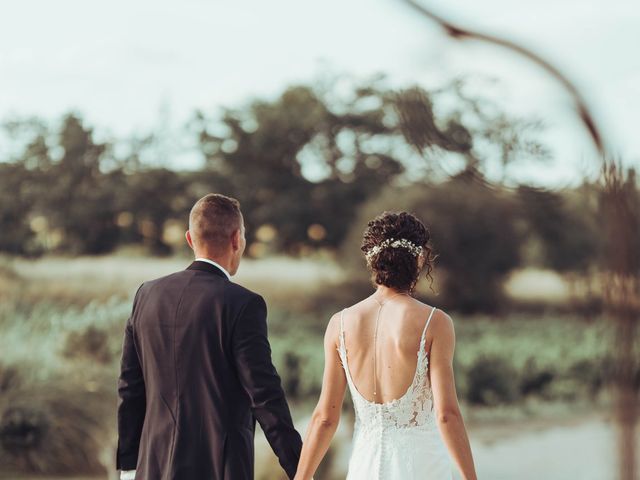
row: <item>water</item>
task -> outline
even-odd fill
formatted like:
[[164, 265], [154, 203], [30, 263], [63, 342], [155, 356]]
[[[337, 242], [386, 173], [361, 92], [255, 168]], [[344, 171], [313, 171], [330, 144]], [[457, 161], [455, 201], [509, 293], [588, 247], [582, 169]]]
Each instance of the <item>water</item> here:
[[[475, 437], [472, 430], [469, 434], [479, 479], [496, 480], [616, 480], [616, 438], [614, 424], [606, 418], [591, 418], [575, 424], [550, 427], [519, 435], [516, 431], [512, 436], [493, 442], [482, 441]], [[456, 480], [462, 477], [456, 476]]]

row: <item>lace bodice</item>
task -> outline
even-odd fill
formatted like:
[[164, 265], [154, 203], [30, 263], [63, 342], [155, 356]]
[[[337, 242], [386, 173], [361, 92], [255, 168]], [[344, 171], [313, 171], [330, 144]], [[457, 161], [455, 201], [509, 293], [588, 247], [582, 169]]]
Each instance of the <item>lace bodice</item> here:
[[355, 421], [354, 436], [374, 432], [382, 433], [388, 429], [406, 429], [433, 430], [435, 426], [432, 392], [427, 373], [429, 360], [425, 351], [426, 331], [436, 308], [433, 307], [423, 330], [417, 355], [417, 362], [413, 381], [405, 393], [399, 398], [383, 403], [372, 402], [363, 397], [356, 387], [352, 378], [348, 364], [348, 358], [344, 335], [344, 309], [341, 313], [340, 322], [340, 333], [338, 350], [354, 405], [356, 417]]

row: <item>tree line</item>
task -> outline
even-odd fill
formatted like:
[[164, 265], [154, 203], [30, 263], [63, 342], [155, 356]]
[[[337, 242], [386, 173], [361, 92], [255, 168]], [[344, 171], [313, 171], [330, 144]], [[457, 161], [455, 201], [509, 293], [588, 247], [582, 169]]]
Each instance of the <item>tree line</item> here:
[[[239, 107], [214, 113], [196, 112], [184, 131], [201, 161], [200, 168], [188, 170], [152, 161], [163, 154], [163, 138], [158, 132], [130, 139], [103, 139], [76, 113], [68, 113], [55, 125], [36, 119], [13, 119], [2, 124], [6, 147], [0, 153], [0, 252], [17, 255], [66, 254], [104, 254], [126, 245], [139, 245], [153, 255], [169, 254], [185, 246], [181, 239], [189, 209], [197, 198], [211, 191], [222, 192], [240, 199], [246, 218], [249, 256], [277, 253], [297, 255], [317, 249], [339, 250], [348, 241], [352, 248], [367, 216], [388, 209], [413, 209], [432, 228], [440, 262], [449, 272], [464, 272], [465, 283], [449, 287], [461, 297], [469, 287], [495, 293], [490, 278], [499, 278], [528, 259], [562, 272], [581, 272], [596, 264], [602, 241], [596, 218], [603, 207], [596, 186], [586, 180], [579, 188], [556, 191], [523, 185], [506, 187], [507, 171], [520, 162], [548, 160], [550, 152], [536, 137], [544, 126], [537, 120], [510, 117], [485, 100], [467, 96], [464, 82], [457, 80], [437, 92], [415, 87], [398, 91], [388, 87], [382, 78], [361, 83], [353, 83], [339, 96], [335, 89], [320, 85], [293, 85], [275, 99], [259, 99]], [[504, 176], [488, 181], [488, 169], [498, 161]], [[440, 102], [445, 97], [456, 101]]]

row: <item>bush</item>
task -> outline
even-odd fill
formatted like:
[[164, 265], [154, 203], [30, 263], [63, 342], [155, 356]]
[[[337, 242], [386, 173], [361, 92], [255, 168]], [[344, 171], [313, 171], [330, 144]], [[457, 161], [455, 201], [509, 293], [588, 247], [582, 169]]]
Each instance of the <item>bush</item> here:
[[274, 362], [282, 379], [283, 387], [288, 397], [293, 400], [316, 402], [320, 393], [324, 364], [323, 337], [303, 329], [291, 330], [288, 335], [283, 337], [274, 336], [270, 338], [273, 349]]
[[[614, 361], [612, 354], [608, 353], [604, 355], [595, 355], [589, 358], [580, 359], [571, 364], [565, 373], [566, 378], [570, 379], [576, 383], [576, 388], [586, 393], [589, 397], [593, 398], [604, 388], [613, 384], [615, 374]], [[635, 376], [636, 380], [636, 387], [640, 392], [640, 366], [636, 366]]]
[[[506, 275], [520, 264], [520, 251], [524, 240], [518, 222], [516, 204], [506, 192], [489, 188], [473, 177], [461, 175], [441, 184], [417, 184], [404, 188], [390, 187], [381, 195], [364, 206], [342, 249], [343, 262], [354, 270], [361, 271], [364, 264], [361, 255], [357, 255], [363, 230], [370, 219], [385, 210], [396, 211], [405, 210], [413, 213], [429, 227], [432, 235], [432, 244], [437, 255], [435, 275], [442, 284], [442, 296], [438, 299], [440, 308], [448, 308], [463, 312], [494, 312], [503, 309], [508, 302], [501, 288]], [[444, 275], [437, 270], [444, 269]]]
[[496, 355], [488, 355], [479, 357], [467, 372], [467, 399], [471, 404], [486, 405], [492, 406], [507, 403], [513, 403], [518, 397], [518, 391], [517, 372], [506, 359]]
[[0, 365], [0, 396], [4, 395], [13, 390], [17, 389], [22, 383], [22, 379], [19, 371], [16, 367], [12, 366], [8, 366]]
[[524, 396], [532, 394], [536, 394], [544, 396], [549, 386], [556, 376], [556, 372], [549, 368], [542, 367], [538, 367], [535, 357], [529, 357], [524, 365], [519, 384], [519, 392]]
[[79, 388], [72, 388], [63, 378], [54, 384], [44, 383], [35, 386], [15, 389], [2, 396], [0, 404], [0, 461], [3, 471], [19, 471], [23, 473], [52, 474], [60, 475], [71, 474], [105, 474], [105, 469], [101, 462], [100, 457], [106, 441], [104, 419], [109, 417], [108, 412], [112, 407], [112, 398], [101, 392], [90, 393]]
[[82, 331], [73, 331], [69, 333], [66, 339], [63, 354], [66, 358], [75, 359], [90, 359], [102, 364], [109, 364], [115, 356], [110, 349], [110, 338], [106, 331], [91, 325]]

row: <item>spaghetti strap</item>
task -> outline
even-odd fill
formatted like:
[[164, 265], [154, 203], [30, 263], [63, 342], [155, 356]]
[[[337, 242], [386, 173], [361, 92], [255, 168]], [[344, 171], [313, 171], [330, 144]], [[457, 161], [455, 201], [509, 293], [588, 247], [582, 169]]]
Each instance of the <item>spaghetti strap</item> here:
[[340, 314], [340, 323], [339, 344], [339, 349], [341, 354], [345, 354], [346, 356], [346, 347], [344, 337], [344, 323], [343, 319], [344, 315], [344, 311], [347, 309], [343, 309]]
[[437, 308], [435, 307], [433, 307], [430, 314], [428, 318], [425, 326], [422, 333], [421, 340], [421, 344], [423, 344], [426, 338], [426, 336], [425, 335], [433, 314]]
[[343, 318], [345, 309], [343, 309], [340, 314], [340, 326], [339, 339], [337, 349], [339, 356], [340, 362], [342, 365], [349, 382], [349, 374], [347, 364], [347, 359], [346, 346], [344, 336], [344, 325]]

